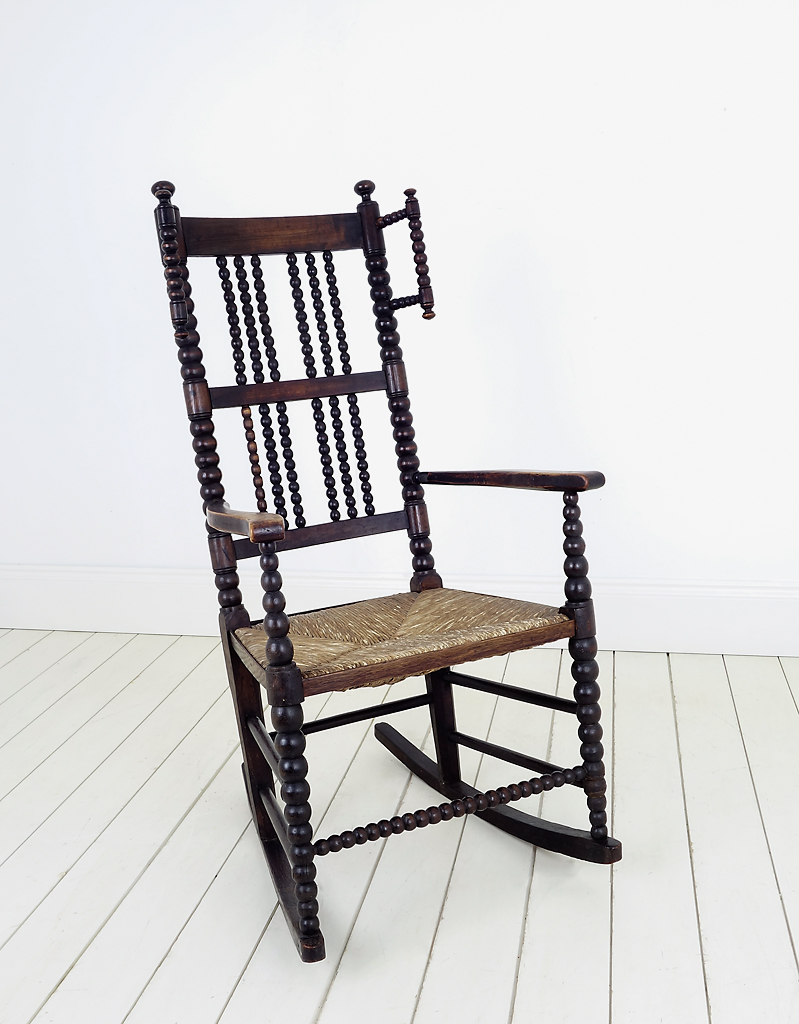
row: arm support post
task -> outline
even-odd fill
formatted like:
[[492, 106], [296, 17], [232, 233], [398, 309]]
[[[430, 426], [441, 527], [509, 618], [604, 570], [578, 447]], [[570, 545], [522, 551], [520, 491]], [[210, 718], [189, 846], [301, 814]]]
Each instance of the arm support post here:
[[417, 473], [418, 482], [424, 484], [494, 487], [548, 491], [585, 491], [602, 487], [605, 482], [604, 474], [596, 471], [575, 472], [507, 470], [476, 471], [434, 471]]
[[577, 491], [567, 491], [563, 494], [564, 540], [563, 549], [566, 556], [564, 563], [566, 605], [560, 610], [575, 620], [575, 636], [569, 640], [569, 651], [573, 661], [571, 670], [575, 685], [573, 695], [577, 704], [576, 715], [580, 724], [578, 730], [585, 773], [584, 789], [586, 794], [592, 838], [599, 843], [605, 843], [608, 838], [606, 806], [606, 787], [600, 704], [600, 688], [598, 684], [599, 667], [596, 659], [597, 647], [591, 585], [587, 575], [589, 565], [584, 555], [585, 547]]

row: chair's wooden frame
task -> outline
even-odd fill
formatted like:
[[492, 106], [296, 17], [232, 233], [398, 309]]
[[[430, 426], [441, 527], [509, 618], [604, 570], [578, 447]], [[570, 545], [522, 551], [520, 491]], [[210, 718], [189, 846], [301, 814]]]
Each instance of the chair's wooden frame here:
[[[362, 199], [355, 213], [310, 217], [231, 219], [182, 218], [171, 200], [175, 187], [168, 182], [155, 183], [156, 219], [206, 519], [211, 560], [219, 593], [221, 634], [244, 758], [243, 773], [253, 817], [284, 913], [303, 961], [323, 959], [324, 942], [319, 928], [315, 857], [471, 813], [531, 844], [605, 865], [621, 858], [621, 844], [608, 836], [594, 615], [577, 493], [603, 486], [601, 473], [505, 472], [420, 472], [394, 310], [418, 303], [427, 319], [435, 315], [415, 190], [407, 190], [405, 208], [383, 217], [371, 196], [375, 185], [365, 180], [355, 187]], [[566, 621], [529, 632], [482, 643], [469, 650], [421, 657], [401, 667], [408, 674], [426, 675], [426, 693], [304, 725], [302, 703], [306, 695], [351, 687], [353, 681], [315, 677], [305, 683], [294, 661], [277, 551], [396, 530], [407, 530], [413, 557], [410, 590], [418, 593], [443, 586], [433, 561], [423, 485], [488, 486], [562, 492], [564, 505]], [[325, 252], [362, 248], [366, 261], [382, 360], [382, 371], [210, 388], [203, 368], [186, 262], [189, 256], [236, 256]], [[258, 494], [259, 473], [250, 406], [384, 390], [388, 397], [403, 494], [402, 510], [291, 530], [277, 513], [232, 511], [225, 503], [212, 417], [215, 408], [241, 407]], [[447, 802], [313, 841], [304, 740], [309, 733], [420, 706], [429, 706], [437, 759], [433, 761], [386, 723], [375, 726], [376, 737], [414, 773], [447, 798]], [[565, 769], [457, 731], [452, 685], [466, 686], [577, 716], [582, 764]], [[575, 686], [573, 700], [478, 679], [452, 670], [452, 664], [530, 647], [568, 637]], [[580, 786], [586, 793], [591, 831], [578, 831], [513, 810], [507, 803], [565, 784]], [[238, 587], [237, 558], [260, 555], [268, 666], [259, 665], [236, 636], [236, 629], [252, 626]], [[460, 774], [459, 746], [473, 747], [536, 773], [533, 778], [481, 794], [463, 781]], [[392, 298], [382, 229], [405, 218], [409, 221], [420, 290], [415, 296]], [[274, 733], [265, 727], [262, 687], [266, 691]]]

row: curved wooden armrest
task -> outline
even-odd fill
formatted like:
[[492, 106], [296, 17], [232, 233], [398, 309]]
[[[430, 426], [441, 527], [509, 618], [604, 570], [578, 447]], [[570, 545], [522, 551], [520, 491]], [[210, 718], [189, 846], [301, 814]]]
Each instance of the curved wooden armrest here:
[[575, 472], [500, 470], [486, 471], [442, 471], [420, 472], [416, 475], [420, 484], [433, 484], [471, 486], [483, 486], [550, 491], [585, 491], [602, 487], [606, 481], [604, 475], [598, 471]]
[[284, 539], [285, 525], [282, 517], [273, 513], [240, 511], [231, 509], [224, 501], [208, 504], [206, 511], [207, 524], [214, 529], [246, 537], [253, 543], [267, 543]]

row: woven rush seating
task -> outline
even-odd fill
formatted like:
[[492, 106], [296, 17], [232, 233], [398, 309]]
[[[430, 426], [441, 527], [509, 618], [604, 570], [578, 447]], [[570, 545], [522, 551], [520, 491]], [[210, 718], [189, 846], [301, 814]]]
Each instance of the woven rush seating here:
[[[291, 616], [289, 633], [294, 647], [294, 659], [301, 672], [306, 693], [321, 692], [333, 686], [337, 689], [397, 682], [405, 677], [541, 644], [543, 639], [549, 640], [569, 636], [573, 630], [572, 621], [552, 606], [442, 588], [418, 593], [403, 593]], [[268, 664], [266, 652], [267, 637], [262, 628], [239, 628], [235, 634], [252, 657], [265, 668]]]

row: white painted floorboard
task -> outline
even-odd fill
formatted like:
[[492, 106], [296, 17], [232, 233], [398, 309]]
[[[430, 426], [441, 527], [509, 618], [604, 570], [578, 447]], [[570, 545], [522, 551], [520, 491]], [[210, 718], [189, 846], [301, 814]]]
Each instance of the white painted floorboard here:
[[[472, 816], [319, 859], [320, 904], [329, 958], [317, 965], [300, 964], [279, 910], [244, 797], [233, 715], [218, 643], [211, 638], [0, 630], [0, 1024], [343, 1024], [370, 1014], [385, 1024], [622, 1024], [799, 1024], [799, 870], [799, 819], [794, 810], [795, 751], [799, 745], [799, 659], [614, 653], [600, 654], [612, 832], [624, 843], [625, 859], [610, 869], [532, 849]], [[368, 721], [308, 737], [314, 825], [320, 836], [441, 801], [376, 743]], [[463, 689], [456, 696], [461, 730], [563, 764], [579, 761], [573, 718]], [[550, 647], [475, 664], [472, 674], [569, 696], [569, 655]], [[334, 714], [421, 691], [420, 679], [315, 698], [306, 703], [307, 717]], [[566, 787], [526, 802], [531, 812], [585, 828], [584, 796], [577, 788]], [[463, 775], [483, 788], [521, 780], [525, 771], [463, 748]], [[390, 720], [401, 732], [433, 752], [426, 711], [420, 708]]]
[[[605, 1024], [609, 1018], [609, 999], [611, 915], [611, 871], [597, 870], [598, 866], [566, 858], [542, 849], [533, 854], [533, 866], [512, 1016], [514, 1024], [536, 1021], [564, 1024]], [[586, 809], [584, 792], [571, 786], [543, 795], [541, 816], [585, 829]], [[556, 650], [539, 650], [513, 655], [508, 674], [517, 671], [519, 678], [508, 678], [517, 685], [524, 685], [525, 674], [520, 671], [527, 661], [553, 659], [559, 694], [571, 699], [573, 683], [568, 655]], [[612, 779], [613, 655], [609, 652], [598, 653], [603, 701], [603, 721], [608, 767], [608, 810], [612, 809]], [[577, 762], [573, 719], [569, 716], [555, 715], [548, 760], [569, 766]], [[575, 935], [581, 936], [579, 966], [581, 984], [575, 984], [574, 970], [564, 970], [564, 964], [574, 964]]]

